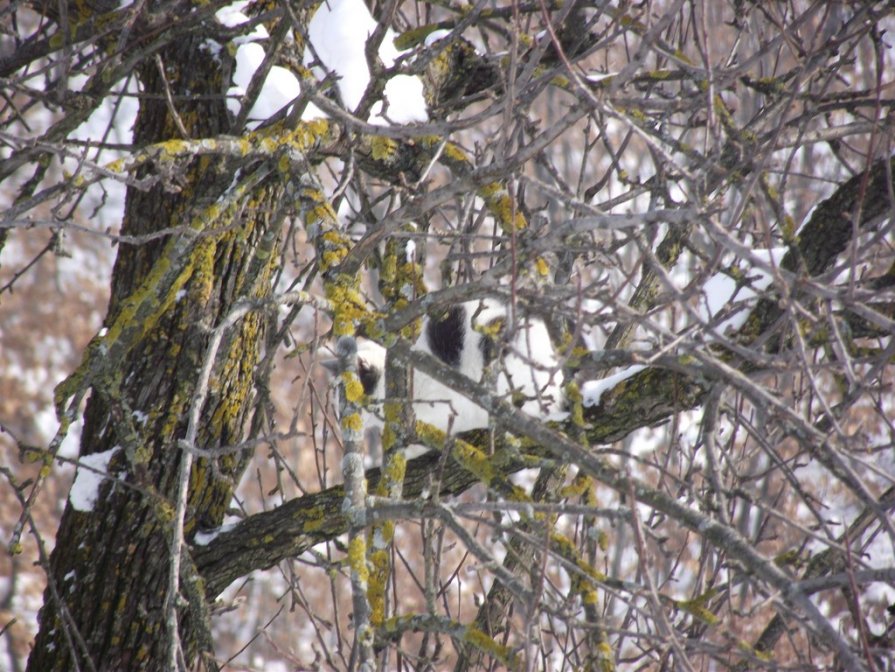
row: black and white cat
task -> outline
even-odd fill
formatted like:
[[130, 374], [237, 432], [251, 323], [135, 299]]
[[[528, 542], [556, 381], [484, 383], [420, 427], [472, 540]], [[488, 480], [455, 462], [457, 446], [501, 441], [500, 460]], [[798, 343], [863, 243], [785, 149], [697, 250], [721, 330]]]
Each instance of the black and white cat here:
[[[485, 368], [490, 365], [496, 374], [494, 392], [512, 401], [527, 414], [544, 419], [561, 418], [563, 376], [546, 326], [542, 320], [518, 314], [512, 324], [506, 306], [494, 300], [486, 299], [457, 304], [439, 319], [427, 318], [413, 349], [427, 352], [477, 383], [484, 383]], [[475, 402], [419, 371], [414, 371], [411, 394], [415, 417], [446, 432], [457, 433], [488, 426], [489, 413]], [[367, 426], [382, 426], [381, 405], [374, 402], [385, 397], [385, 348], [371, 341], [359, 338], [357, 346], [357, 371], [365, 392], [373, 402], [367, 408]]]

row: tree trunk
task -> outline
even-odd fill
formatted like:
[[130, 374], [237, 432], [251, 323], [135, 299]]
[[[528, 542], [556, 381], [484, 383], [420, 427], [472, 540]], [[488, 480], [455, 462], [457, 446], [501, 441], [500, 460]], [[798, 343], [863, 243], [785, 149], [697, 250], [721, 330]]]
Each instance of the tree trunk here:
[[[199, 370], [212, 329], [240, 299], [268, 297], [277, 254], [256, 254], [263, 238], [268, 245], [278, 224], [271, 215], [278, 195], [274, 186], [261, 185], [250, 208], [242, 208], [200, 233], [182, 271], [189, 278], [154, 324], [141, 324], [143, 335], [132, 343], [110, 380], [93, 381], [81, 442], [81, 457], [117, 448], [108, 469], [117, 478], [104, 481], [92, 511], [78, 511], [68, 501], [53, 550], [39, 632], [27, 669], [34, 671], [164, 669], [168, 642], [164, 606], [166, 598], [178, 470], [183, 454], [177, 443], [184, 437], [189, 406], [196, 392]], [[265, 331], [265, 317], [255, 311], [237, 323], [222, 342], [201, 416], [196, 445], [207, 450], [237, 444], [243, 439], [253, 393], [253, 371]], [[128, 190], [122, 234], [135, 237], [185, 225], [223, 194], [233, 180], [225, 161], [198, 157], [174, 172], [179, 193], [158, 184], [147, 192]], [[209, 98], [226, 90], [218, 64], [203, 47], [203, 38], [196, 37], [170, 45], [161, 55], [180, 120], [192, 138], [214, 137], [226, 129], [224, 98]], [[205, 459], [193, 462], [184, 533], [188, 541], [198, 529], [220, 525], [249, 453], [239, 452], [220, 457], [213, 466]], [[111, 302], [105, 324], [144, 319], [138, 310], [130, 316], [128, 299], [149, 279], [167, 244], [181, 232], [145, 243], [121, 246], [114, 270]], [[187, 667], [194, 668], [199, 655], [210, 655], [202, 586], [187, 551], [181, 561], [180, 639]], [[152, 59], [141, 73], [144, 94], [134, 132], [137, 147], [181, 136], [165, 101], [164, 84]], [[176, 94], [193, 94], [187, 102]]]

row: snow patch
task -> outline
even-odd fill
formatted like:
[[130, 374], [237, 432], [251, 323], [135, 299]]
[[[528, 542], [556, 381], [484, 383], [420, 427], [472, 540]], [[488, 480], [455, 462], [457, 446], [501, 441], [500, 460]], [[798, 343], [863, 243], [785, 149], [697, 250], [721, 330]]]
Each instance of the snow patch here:
[[235, 521], [230, 523], [226, 523], [215, 529], [207, 532], [200, 532], [196, 533], [193, 539], [194, 544], [204, 546], [210, 543], [222, 533], [228, 532], [235, 528], [237, 524]]
[[646, 367], [642, 365], [633, 365], [617, 373], [600, 380], [588, 381], [584, 383], [582, 387], [583, 403], [584, 407], [591, 407], [600, 405], [602, 395], [605, 391], [613, 388], [623, 381], [633, 376]]
[[[741, 268], [748, 278], [748, 284], [738, 284], [736, 280], [725, 273], [719, 273], [709, 278], [703, 286], [701, 299], [699, 305], [699, 316], [707, 322], [731, 308], [735, 300], [739, 305], [739, 310], [733, 310], [731, 315], [720, 322], [715, 329], [722, 334], [729, 330], [736, 331], [744, 324], [750, 312], [746, 306], [774, 281], [771, 272], [760, 266]], [[777, 267], [789, 248], [782, 247], [762, 250], [755, 250], [751, 253], [768, 267]]]
[[[249, 3], [248, 0], [240, 0], [219, 10], [215, 13], [215, 17], [218, 22], [223, 25], [230, 28], [235, 28], [243, 24], [250, 22], [250, 19], [243, 11]], [[268, 39], [269, 33], [263, 25], [259, 24], [253, 28], [252, 32], [245, 35], [238, 36], [232, 40], [234, 44], [239, 45], [259, 40]]]
[[[247, 92], [255, 74], [265, 58], [265, 49], [259, 42], [269, 38], [269, 32], [259, 23], [249, 34], [238, 36], [232, 40], [232, 44], [237, 46], [235, 57], [236, 65], [233, 77], [233, 85], [227, 90], [227, 107], [235, 116], [241, 112], [241, 99]], [[250, 128], [256, 128], [259, 122], [269, 118], [288, 105], [300, 95], [301, 90], [299, 81], [293, 73], [284, 67], [274, 65], [270, 68], [257, 97], [247, 116], [249, 120], [256, 123], [248, 123]], [[215, 15], [218, 22], [227, 27], [235, 28], [250, 21], [249, 17], [242, 11], [249, 2], [241, 0], [217, 11]], [[309, 104], [301, 116], [305, 121], [325, 116], [316, 106]]]
[[92, 511], [98, 497], [100, 484], [107, 476], [107, 465], [115, 453], [120, 447], [116, 446], [106, 451], [80, 457], [74, 482], [69, 493], [69, 501], [76, 510], [86, 512]]
[[433, 31], [427, 35], [424, 42], [426, 47], [430, 47], [431, 46], [438, 41], [450, 35], [451, 31], [444, 29], [439, 29], [434, 31]]
[[590, 83], [598, 83], [605, 80], [610, 78], [616, 75], [618, 73], [612, 72], [591, 71], [585, 75], [585, 80]]
[[[330, 0], [321, 4], [308, 26], [309, 39], [313, 48], [305, 50], [304, 63], [309, 66], [319, 60], [326, 70], [338, 75], [339, 92], [347, 109], [354, 111], [363, 97], [371, 78], [365, 52], [367, 41], [378, 25], [362, 0]], [[428, 118], [421, 80], [416, 76], [396, 75], [387, 82], [384, 94], [386, 105], [378, 102], [372, 107], [369, 122], [375, 124], [426, 122]], [[401, 54], [394, 45], [395, 32], [388, 28], [379, 47], [379, 56], [385, 68], [393, 67]], [[316, 66], [312, 69], [319, 80], [328, 74]]]

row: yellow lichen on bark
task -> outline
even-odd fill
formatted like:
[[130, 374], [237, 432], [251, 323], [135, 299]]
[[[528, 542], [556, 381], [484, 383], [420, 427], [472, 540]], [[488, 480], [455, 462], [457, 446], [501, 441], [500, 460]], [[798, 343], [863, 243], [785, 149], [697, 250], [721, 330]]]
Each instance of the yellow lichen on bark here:
[[509, 647], [498, 644], [496, 641], [481, 630], [472, 626], [467, 626], [463, 639], [474, 647], [498, 660], [509, 668], [514, 669], [518, 666], [515, 656]]
[[363, 423], [362, 416], [358, 413], [351, 413], [346, 415], [342, 418], [341, 425], [343, 432], [361, 433], [363, 427]]
[[495, 217], [502, 230], [509, 235], [514, 231], [521, 231], [527, 227], [527, 221], [522, 213], [518, 209], [514, 201], [505, 187], [497, 183], [491, 183], [480, 188], [478, 193], [484, 200], [489, 210]]
[[375, 627], [379, 627], [384, 623], [386, 615], [386, 598], [388, 582], [391, 566], [388, 549], [388, 547], [372, 551], [369, 555], [370, 564], [371, 568], [369, 586], [367, 593], [371, 611], [371, 624]]
[[364, 394], [363, 386], [356, 374], [350, 371], [346, 371], [341, 374], [342, 382], [346, 400], [350, 403], [354, 404], [359, 403], [363, 400]]
[[451, 454], [458, 463], [477, 477], [480, 481], [486, 485], [491, 484], [494, 479], [498, 474], [495, 470], [488, 455], [476, 447], [470, 444], [457, 439], [454, 443]]
[[385, 136], [374, 136], [369, 140], [370, 150], [370, 154], [372, 158], [378, 161], [388, 162], [396, 156], [398, 149], [398, 145], [396, 141]]
[[333, 307], [333, 332], [335, 336], [355, 335], [356, 324], [367, 316], [366, 306], [362, 296], [357, 288], [357, 282], [348, 276], [340, 275], [325, 284], [326, 297], [331, 303]]
[[366, 547], [366, 542], [363, 535], [359, 535], [349, 540], [347, 557], [349, 568], [352, 573], [365, 588], [368, 584], [369, 576], [369, 571], [367, 566]]

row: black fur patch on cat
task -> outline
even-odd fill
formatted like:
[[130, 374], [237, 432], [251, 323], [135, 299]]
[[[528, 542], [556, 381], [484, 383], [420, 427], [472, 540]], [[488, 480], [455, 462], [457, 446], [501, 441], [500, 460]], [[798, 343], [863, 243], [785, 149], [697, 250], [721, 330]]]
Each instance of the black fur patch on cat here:
[[375, 391], [378, 381], [383, 373], [376, 368], [370, 366], [364, 359], [359, 359], [357, 363], [357, 372], [365, 394], [370, 395]]
[[459, 366], [464, 345], [464, 329], [467, 318], [465, 307], [455, 306], [448, 311], [441, 319], [429, 319], [426, 328], [426, 335], [429, 348], [434, 355], [447, 364], [455, 368]]

